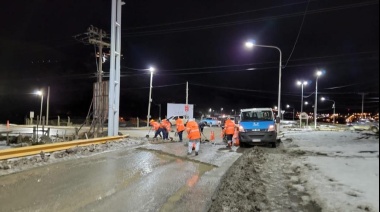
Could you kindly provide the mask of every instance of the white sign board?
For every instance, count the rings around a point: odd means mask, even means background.
[[[194,105],[192,104],[188,104],[186,107],[186,104],[180,104],[172,103],[168,103],[167,106],[167,118],[169,118],[173,116],[187,116],[191,119],[193,118],[194,114]],[[189,111],[186,111],[187,110]]]
[[[34,111],[30,111],[30,118],[33,119],[34,117]]]

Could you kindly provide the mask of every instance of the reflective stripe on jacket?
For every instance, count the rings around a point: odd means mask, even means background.
[[[185,127],[182,119],[178,118],[176,121],[176,126],[177,132],[180,132],[185,130]]]
[[[158,122],[154,121],[155,122],[151,122],[150,124],[153,128],[156,132],[160,127],[160,124]]]
[[[201,138],[201,134],[200,133],[198,124],[194,121],[189,121],[186,126],[186,130],[188,135],[187,137],[191,140],[199,139]]]
[[[172,131],[171,130],[171,125],[170,123],[167,119],[163,119],[161,123],[161,128],[163,128],[168,132]]]
[[[235,123],[231,120],[229,119],[225,121],[225,128],[224,128],[226,136],[227,135],[233,135],[235,131]]]

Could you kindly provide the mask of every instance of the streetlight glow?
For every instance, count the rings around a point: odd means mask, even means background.
[[[317,78],[316,76],[316,83],[315,98],[315,102],[314,106],[315,104],[314,111],[314,120],[315,130],[317,127],[317,111],[318,95],[318,80],[320,76],[323,76],[321,75],[325,72],[319,71],[317,71],[316,74]]]
[[[148,107],[147,124],[147,127],[149,127],[150,112],[151,108],[152,96],[152,89],[153,85],[152,87],[153,79],[153,74],[155,70],[155,68],[154,67],[150,67],[149,69],[150,73],[150,90],[149,94]]]
[[[303,98],[304,94],[303,96],[304,89],[304,85],[306,85],[309,83],[306,81],[298,81],[297,84],[301,86],[301,111],[300,111],[302,114],[303,110],[303,102],[304,96]]]
[[[38,125],[42,125],[42,117],[43,103],[43,92],[40,90],[39,90],[35,92],[35,94],[41,97],[41,101],[40,112],[39,120],[37,125],[40,124]]]
[[[268,48],[277,49],[279,52],[279,74],[278,91],[278,116],[281,120],[281,87],[282,69],[282,52],[280,48],[276,46],[263,45],[259,45],[254,42],[256,41],[249,41],[245,43],[245,46],[249,48],[258,47]],[[277,133],[281,132],[280,131],[280,126],[279,122],[277,128]]]

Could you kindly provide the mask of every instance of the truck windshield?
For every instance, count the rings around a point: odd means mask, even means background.
[[[273,118],[272,111],[246,111],[241,113],[241,121],[265,121],[274,120]]]

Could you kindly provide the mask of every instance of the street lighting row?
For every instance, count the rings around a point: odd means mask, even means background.
[[[278,93],[278,113],[278,117],[281,117],[280,113],[281,107],[281,88],[282,68],[282,52],[280,48],[276,46],[263,45],[259,45],[257,44],[253,41],[249,41],[245,43],[246,47],[251,49],[255,47],[269,48],[278,50],[279,54],[279,72]],[[149,70],[151,74],[150,87],[149,100],[148,109],[147,122],[147,126],[149,126],[150,112],[152,97],[151,99],[152,93],[152,89],[153,73],[155,70],[152,66]],[[318,71],[317,74],[316,84],[315,97],[314,118],[315,123],[315,127],[316,129],[317,115],[317,108],[318,88],[318,79],[323,73],[322,71]],[[307,81],[302,81],[304,82],[299,81],[298,84],[301,85],[302,89],[301,102],[301,114],[303,111],[303,87],[308,84]],[[223,108],[221,108],[221,113],[223,110]],[[279,132],[279,127],[277,127],[277,128]]]

